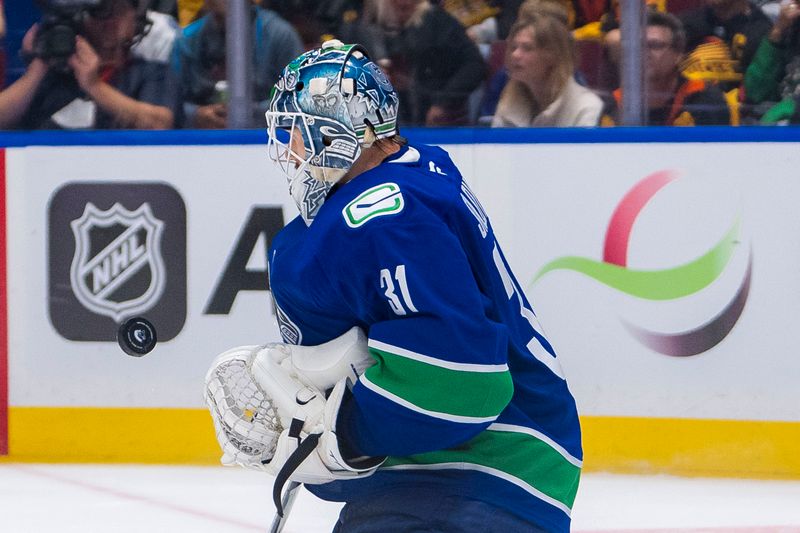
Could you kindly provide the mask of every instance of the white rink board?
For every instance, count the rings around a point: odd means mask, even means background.
[[[501,245],[558,352],[582,415],[628,416],[800,421],[800,394],[796,385],[800,364],[797,354],[796,318],[800,310],[800,282],[797,265],[800,248],[800,221],[796,207],[800,192],[798,146],[786,143],[653,144],[521,145],[503,147],[503,157],[490,156],[497,147],[477,146],[475,175],[482,176],[476,190],[492,219]],[[672,301],[651,302],[631,297],[578,273],[564,270],[551,272],[531,286],[534,275],[545,263],[567,254],[601,260],[607,224],[621,199],[639,180],[661,170],[672,170],[679,178],[659,191],[641,212],[632,229],[628,264],[635,269],[664,269],[683,264],[705,253],[722,237],[738,214],[741,221],[741,243],[720,277],[707,288],[691,296]],[[635,341],[622,326],[621,318],[663,332],[686,331],[711,319],[730,301],[743,276],[749,246],[753,252],[752,286],[744,309],[731,333],[714,348],[693,357],[670,357],[655,352]]]
[[[252,205],[286,206],[285,220],[294,216],[283,178],[273,171],[263,146],[182,146],[178,147],[82,147],[9,149],[7,155],[9,242],[9,405],[31,406],[202,407],[202,386],[206,369],[216,354],[236,345],[265,343],[279,339],[267,292],[240,292],[229,315],[206,315],[202,314]],[[187,220],[187,317],[181,333],[171,341],[159,343],[154,351],[142,358],[127,357],[114,342],[74,342],[59,336],[47,314],[47,206],[53,191],[70,181],[137,182],[159,181],[171,184],[185,200]],[[254,268],[265,268],[266,259],[254,252],[251,262]]]
[[[795,216],[800,187],[793,169],[800,168],[800,152],[793,143],[656,143],[648,144],[575,144],[459,145],[448,148],[488,211],[503,249],[560,356],[582,415],[593,415],[800,421],[800,394],[796,386],[800,360],[796,354],[795,317],[800,315],[800,286],[796,266],[800,249],[800,217]],[[222,270],[252,206],[281,206],[286,220],[296,212],[289,202],[284,179],[272,169],[261,146],[163,146],[155,147],[36,147],[7,149],[10,406],[200,407],[203,374],[214,355],[232,346],[278,339],[266,292],[240,292],[228,315],[203,314]],[[187,223],[187,317],[180,334],[140,360],[126,356],[114,343],[69,341],[56,332],[48,313],[48,202],[65,182],[164,182],[176,189],[185,203]],[[606,228],[617,205],[633,186],[657,171],[672,171],[678,178],[653,196],[634,223],[628,250],[628,266],[633,269],[666,270],[695,260],[717,243],[738,216],[741,223],[740,241],[721,275],[709,287],[681,299],[655,302],[636,298],[576,272],[565,270],[551,272],[532,285],[537,270],[556,258],[573,255],[601,261]],[[750,248],[752,252],[752,280],[744,310],[730,333],[715,347],[691,357],[670,357],[638,343],[621,324],[624,320],[657,332],[683,332],[708,322],[731,300],[744,275]],[[251,259],[255,268],[264,268],[257,251]]]

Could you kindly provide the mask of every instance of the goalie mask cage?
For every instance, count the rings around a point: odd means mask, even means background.
[[[8,339],[7,292],[7,264],[6,231],[6,171],[5,149],[0,148],[0,456],[8,455]]]

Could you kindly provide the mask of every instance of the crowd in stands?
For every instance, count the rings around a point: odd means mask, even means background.
[[[6,30],[5,9],[3,4],[3,0],[0,0],[0,89],[4,88],[5,76],[5,69],[6,59],[4,43],[5,42]]]
[[[262,127],[270,89],[283,66],[299,54],[331,38],[364,44],[388,75],[403,101],[401,125],[521,127],[613,126],[620,123],[623,98],[619,73],[626,38],[621,30],[619,0],[252,0],[252,128]],[[6,79],[4,38],[8,30],[0,0],[0,130],[123,128],[130,129],[225,128],[227,124],[226,28],[227,0],[105,0],[80,11],[72,46],[65,52],[46,18],[24,30],[20,52],[25,61],[24,73]],[[642,0],[646,13],[644,68],[647,125],[684,125],[800,124],[800,0]]]

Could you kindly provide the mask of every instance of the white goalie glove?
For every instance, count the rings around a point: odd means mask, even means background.
[[[374,362],[367,349],[366,338],[360,329],[354,327],[342,336],[319,346],[299,346],[275,343],[264,346],[243,346],[225,352],[215,359],[206,377],[205,398],[214,422],[217,438],[223,451],[222,464],[235,464],[275,474],[277,491],[287,479],[303,483],[321,484],[340,479],[350,479],[372,474],[385,459],[372,457],[344,460],[336,436],[336,422],[339,409],[348,390],[348,381],[353,382]],[[326,400],[324,391],[331,390]]]

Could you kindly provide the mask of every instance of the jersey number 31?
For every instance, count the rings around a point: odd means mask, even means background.
[[[395,267],[393,275],[389,269],[382,269],[380,273],[380,280],[381,286],[392,310],[397,316],[404,316],[411,312],[419,312],[414,305],[410,295],[406,278],[406,272],[405,265],[402,264]],[[400,295],[395,292],[399,287]]]

